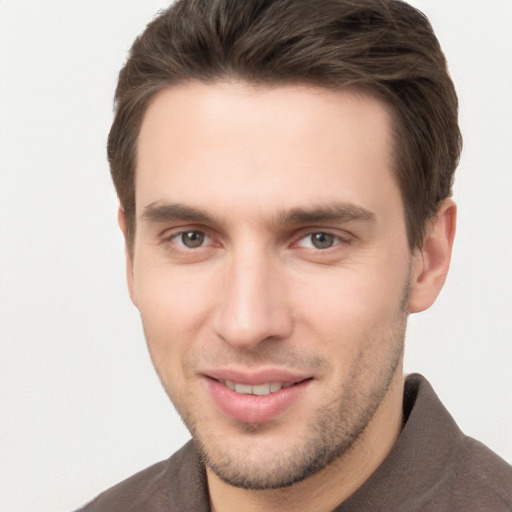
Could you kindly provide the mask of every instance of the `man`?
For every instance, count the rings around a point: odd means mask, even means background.
[[[109,161],[120,201],[119,223],[126,240],[127,276],[132,301],[140,311],[151,357],[164,387],[194,438],[176,454],[106,491],[83,509],[87,511],[212,511],[512,510],[512,468],[482,445],[462,434],[421,375],[403,379],[403,348],[407,315],[430,308],[441,290],[448,271],[455,229],[456,208],[449,196],[461,143],[457,122],[457,100],[441,49],[426,18],[406,4],[388,0],[327,0],[320,3],[309,0],[194,0],[178,2],[156,18],[134,45],[116,90],[116,115],[108,141]]]

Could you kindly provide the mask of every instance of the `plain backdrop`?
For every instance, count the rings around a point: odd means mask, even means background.
[[[0,295],[0,512],[62,512],[74,509],[110,485],[171,454],[189,437],[158,383],[147,354],[138,315],[127,296],[124,275],[123,241],[116,225],[117,204],[105,157],[105,142],[111,120],[112,100],[116,77],[133,39],[166,2],[159,0],[54,0],[38,1],[0,0],[1,72]],[[460,119],[466,145],[456,180],[455,197],[459,205],[459,222],[451,273],[439,300],[431,310],[411,318],[407,335],[406,370],[425,374],[461,427],[512,463],[512,30],[512,0],[416,0],[412,2],[431,19],[446,54],[460,97]]]

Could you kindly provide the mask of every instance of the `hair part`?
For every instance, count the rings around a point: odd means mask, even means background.
[[[145,112],[155,93],[164,88],[192,80],[213,83],[228,80],[237,80],[259,85],[271,86],[300,83],[338,90],[348,87],[356,87],[379,98],[390,107],[394,124],[394,170],[404,203],[408,239],[411,249],[421,246],[428,222],[436,213],[440,202],[451,195],[454,172],[460,156],[462,141],[458,125],[458,101],[440,45],[427,18],[419,11],[399,0],[323,0],[321,8],[312,0],[178,0],[166,10],[159,13],[133,45],[126,63],[120,73],[115,96],[115,115],[108,141],[108,155],[112,177],[127,221],[126,241],[129,251],[133,248],[136,227],[135,210],[135,176],[137,164],[137,139]]]

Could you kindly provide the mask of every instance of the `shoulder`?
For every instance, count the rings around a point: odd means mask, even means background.
[[[415,402],[411,416],[416,435],[413,451],[417,449],[424,464],[423,470],[416,475],[419,480],[423,478],[430,480],[430,485],[423,488],[422,496],[417,501],[423,505],[417,509],[422,511],[459,510],[475,512],[512,512],[512,467],[482,443],[462,433],[439,400],[426,380],[420,376],[416,375],[409,379],[410,388],[416,388]],[[421,435],[417,435],[417,431],[423,431]]]
[[[158,512],[170,510],[175,510],[176,503],[183,501],[182,489],[192,487],[201,488],[202,484],[197,462],[197,458],[193,445],[189,442],[168,459],[157,463],[133,475],[103,492],[76,512]]]
[[[166,476],[169,459],[155,464],[133,475],[103,492],[98,496],[76,512],[125,512],[133,509],[134,505],[144,500],[144,510],[150,510],[148,500],[155,501],[155,500],[161,501],[166,495]]]
[[[449,495],[454,509],[460,509],[461,505],[468,506],[467,510],[491,511],[496,512],[502,511],[512,512],[512,467],[483,444],[465,435],[457,445],[443,476],[439,482],[439,495]]]
[[[364,512],[371,510],[402,512],[512,512],[512,467],[481,443],[467,436],[459,429],[454,420],[442,404],[431,386],[425,378],[417,374],[407,377],[404,395],[404,425],[399,437],[388,457],[360,489],[336,511]]]

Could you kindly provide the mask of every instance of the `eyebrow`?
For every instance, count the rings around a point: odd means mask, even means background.
[[[374,213],[362,207],[349,203],[336,203],[327,205],[322,205],[310,208],[293,208],[277,214],[271,222],[276,225],[295,225],[312,223],[331,222],[370,221],[376,217]],[[166,203],[154,202],[145,207],[141,216],[144,221],[157,223],[162,222],[183,221],[212,224],[216,223],[216,219],[204,210],[177,203]]]
[[[162,203],[156,202],[146,206],[141,216],[142,220],[149,222],[169,222],[179,220],[191,222],[206,223],[213,223],[214,221],[213,217],[203,210],[187,206],[177,203]]]
[[[359,206],[349,203],[322,205],[317,207],[307,208],[294,208],[278,215],[275,222],[278,224],[301,224],[327,222],[371,221],[375,218],[375,214],[369,210]]]

